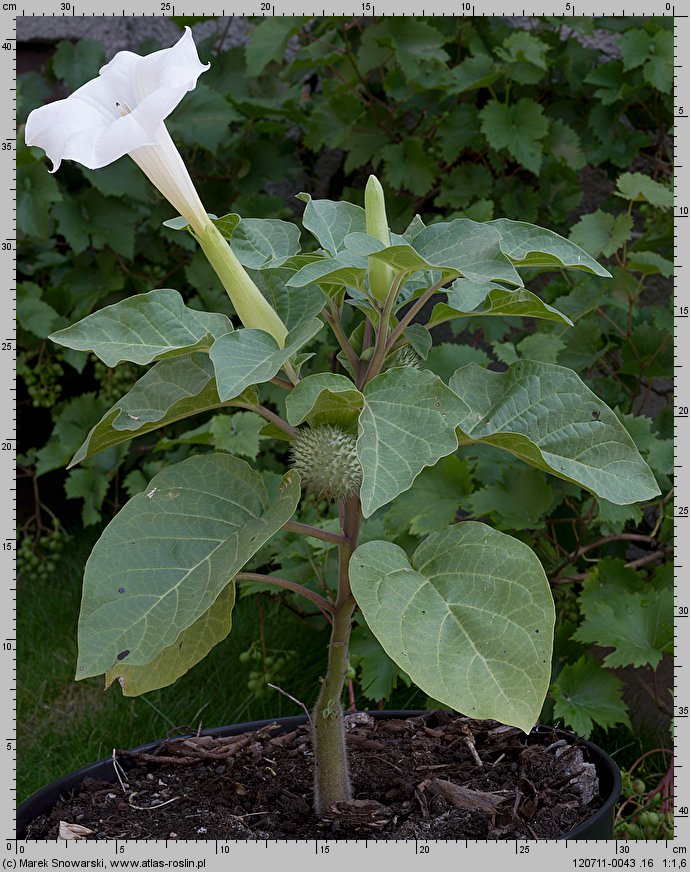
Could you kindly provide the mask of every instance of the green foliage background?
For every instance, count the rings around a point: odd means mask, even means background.
[[[529,287],[573,319],[575,326],[504,318],[472,318],[436,328],[428,365],[443,378],[467,361],[494,368],[524,358],[573,367],[620,416],[656,476],[664,497],[646,506],[617,507],[487,449],[465,449],[422,472],[410,490],[367,521],[364,539],[387,537],[411,552],[421,536],[462,518],[483,518],[534,547],[554,587],[558,617],[552,691],[543,715],[584,733],[613,728],[624,746],[641,727],[624,703],[619,667],[630,667],[643,676],[664,719],[673,701],[655,671],[672,645],[672,577],[668,558],[672,531],[672,320],[672,19],[534,19],[527,31],[494,18],[258,19],[246,47],[219,52],[221,30],[198,47],[212,66],[168,121],[209,212],[294,219],[304,206],[292,196],[298,192],[361,203],[364,181],[373,170],[386,186],[391,227],[400,232],[418,212],[426,223],[454,217],[519,219],[553,228],[607,264],[614,277],[607,282],[581,273],[533,274]],[[95,173],[67,161],[53,177],[40,150],[26,148],[19,133],[17,152],[21,473],[28,504],[19,535],[20,588],[28,634],[40,633],[43,619],[29,602],[46,585],[71,602],[80,583],[78,570],[60,557],[70,536],[89,539],[163,466],[209,447],[243,456],[275,477],[285,464],[281,449],[258,434],[263,422],[250,412],[211,416],[192,431],[185,425],[106,451],[65,474],[65,466],[90,428],[139,376],[135,364],[109,369],[87,354],[56,347],[46,336],[109,303],[158,287],[176,287],[191,307],[233,314],[229,302],[192,239],[161,226],[172,212],[128,157]],[[247,680],[232,636],[203,668],[210,701],[207,724],[264,714],[267,650],[247,649],[264,665]],[[96,74],[105,57],[99,43],[61,41],[45,70],[19,77],[19,125],[35,106],[68,93]],[[357,704],[425,705],[363,627],[358,628],[353,643]],[[333,552],[284,533],[264,547],[253,563],[297,580],[327,580],[334,571]],[[146,728],[125,730],[121,745],[148,740],[164,721],[141,718],[146,706],[177,713],[195,708],[188,680],[141,701],[112,701],[113,711],[136,710]],[[313,634],[296,632],[288,645],[276,629],[269,647],[284,650],[282,684],[292,690],[290,664],[312,662],[317,622]],[[59,731],[56,741],[67,749],[48,773],[28,772],[26,790],[103,752],[93,741],[73,747]],[[20,714],[35,728],[41,707],[65,693],[44,682],[20,701]],[[610,57],[586,45],[594,29],[610,33]],[[334,350],[321,342],[314,364],[338,366]],[[230,669],[243,694],[229,694],[219,670]],[[276,620],[274,627],[299,605],[287,596]],[[59,681],[69,682],[72,658],[65,655]],[[307,500],[303,518],[315,522],[319,507]],[[310,675],[314,687],[320,664],[317,657]],[[245,620],[255,621],[251,595]]]

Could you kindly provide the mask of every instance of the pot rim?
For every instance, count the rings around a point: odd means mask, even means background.
[[[100,767],[112,763],[112,756],[91,763],[63,775],[29,795],[16,809],[16,831],[18,839],[24,838],[25,827],[40,814],[53,806],[63,791],[72,790],[85,778],[95,774]],[[622,789],[621,772],[615,760],[601,747],[571,731],[561,728],[537,724],[530,733],[552,731],[559,735],[577,740],[609,774],[612,782],[605,802],[588,818],[556,840],[573,840],[579,838],[592,825],[592,817],[604,818],[613,811]],[[239,723],[202,730],[198,733],[188,733],[174,738],[186,738],[197,735],[215,735],[231,731],[230,735],[253,731],[276,722],[287,730],[307,723],[307,715],[301,714]],[[387,719],[398,718],[405,719],[427,714],[431,710],[366,710],[363,712],[375,718]],[[159,739],[127,750],[139,752],[148,752],[158,747],[166,739]],[[113,769],[113,783],[116,780]],[[33,810],[38,805],[38,812]]]

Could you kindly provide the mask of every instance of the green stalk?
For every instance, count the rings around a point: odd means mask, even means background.
[[[280,318],[251,279],[225,239],[216,226],[209,220],[201,232],[194,234],[211,265],[221,281],[244,327],[260,329],[272,335],[280,347],[284,347],[287,329]]]
[[[349,645],[352,617],[356,604],[351,592],[349,577],[349,564],[350,558],[357,545],[362,516],[359,498],[355,496],[345,501],[343,515],[342,532],[346,540],[339,548],[339,565],[338,598],[332,609],[333,621],[328,657],[328,666],[313,713],[315,771],[314,794],[315,812],[321,818],[333,802],[350,800],[352,795],[348,768],[343,711],[341,702],[349,661]]]

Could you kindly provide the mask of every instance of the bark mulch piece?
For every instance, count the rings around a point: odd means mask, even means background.
[[[88,778],[78,790],[28,826],[26,839],[57,839],[61,823],[92,831],[78,837],[89,839],[337,839],[344,838],[555,839],[592,815],[602,804],[596,772],[585,749],[549,731],[524,735],[520,730],[490,721],[478,721],[440,711],[404,719],[375,720],[364,712],[346,716],[354,799],[333,805],[321,821],[312,812],[313,757],[308,725],[282,735],[277,724],[240,736],[218,738],[207,736],[168,740],[151,753],[117,752],[126,771],[124,783],[110,782]]]

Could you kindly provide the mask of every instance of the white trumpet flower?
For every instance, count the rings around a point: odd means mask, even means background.
[[[181,157],[164,123],[186,94],[195,88],[198,77],[211,65],[201,63],[190,30],[187,26],[181,38],[173,47],[142,56],[123,50],[99,70],[99,77],[86,83],[67,98],[33,110],[26,121],[25,138],[27,145],[41,147],[53,163],[54,173],[63,159],[72,159],[91,169],[101,168],[128,154],[182,217],[186,220],[224,286],[243,325],[269,332],[282,348],[287,331],[282,321],[244,270],[231,248],[208,216]]]
[[[177,106],[187,92],[194,89],[199,75],[211,65],[201,63],[189,27],[174,46],[143,57],[127,51],[120,52],[99,71],[99,76],[85,84],[67,98],[38,108],[28,116],[25,133],[25,143],[43,148],[53,164],[54,173],[64,158],[74,160],[91,169],[101,168],[128,154],[177,211],[199,234],[208,222],[208,218],[185,165],[163,122]]]

